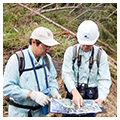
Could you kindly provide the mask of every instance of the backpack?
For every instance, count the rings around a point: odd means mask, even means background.
[[[74,69],[74,64],[77,58],[78,58],[77,51],[77,44],[73,46],[73,53],[72,66],[73,71]],[[102,52],[103,48],[102,50],[102,47],[99,47],[97,55],[96,63],[97,62],[98,71],[97,71],[99,75],[99,67],[100,59]]]
[[[23,69],[25,68],[25,63],[24,54],[22,50],[22,49],[19,51],[18,51],[15,53],[18,59],[19,67],[19,75],[21,76],[24,71],[29,71],[34,69],[32,68]],[[45,61],[46,64],[45,64],[50,72],[50,65],[49,60],[47,55],[43,57]],[[34,68],[37,69],[44,67],[43,66],[43,65],[36,67]]]

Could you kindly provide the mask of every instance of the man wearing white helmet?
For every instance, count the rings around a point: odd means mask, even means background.
[[[93,44],[98,40],[99,36],[99,32],[98,27],[96,23],[90,20],[85,20],[79,25],[77,33],[77,39],[79,43],[74,46],[68,47],[64,55],[64,59],[62,69],[62,78],[65,84],[65,86],[67,89],[67,98],[71,98],[76,105],[80,108],[81,105],[82,107],[83,99],[93,99],[94,101],[95,102],[101,104],[105,101],[107,96],[109,93],[109,89],[111,85],[111,80],[108,62],[107,59],[107,55],[105,51],[103,49],[102,51],[99,62],[99,68],[97,65],[97,60],[96,60],[99,47]],[[73,59],[74,54],[73,50],[75,47],[76,46],[77,55],[75,59],[74,61]],[[82,115],[80,116],[91,117],[96,116],[96,114],[88,114],[84,115]],[[65,116],[69,116],[67,115],[62,115]]]
[[[57,75],[57,73],[54,66],[51,58],[49,54],[48,53],[50,50],[51,46],[58,45],[59,43],[53,39],[53,33],[48,29],[44,27],[37,27],[32,33],[29,42],[30,44],[28,48],[23,50],[22,51],[24,58],[24,68],[21,74],[19,72],[19,66],[18,55],[14,54],[10,57],[5,68],[4,76],[3,91],[3,95],[6,96],[10,97],[9,101],[8,116],[11,117],[38,117],[45,116],[48,112],[48,106],[47,106],[51,100],[49,97],[49,93],[53,97],[58,99],[62,98],[58,92],[58,84],[56,79]],[[48,61],[46,62],[45,60],[45,56]],[[49,69],[47,66],[48,62],[49,64]],[[19,59],[22,60],[23,62],[23,59]]]

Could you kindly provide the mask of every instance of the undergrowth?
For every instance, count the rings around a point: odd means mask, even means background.
[[[53,32],[55,40],[57,40],[60,44],[61,45],[54,46],[52,49],[51,53],[52,57],[61,57],[62,60],[63,58],[64,53],[66,49],[66,48],[74,44],[76,39],[71,36],[72,35],[66,34],[62,34],[64,31],[43,19],[39,16],[32,13],[30,11],[23,8],[18,5],[10,3],[4,3],[3,6],[3,40],[4,38],[3,45],[3,50],[5,51],[9,50],[14,47],[18,49],[30,44],[28,42],[31,34],[33,30],[37,27],[43,26],[48,28]],[[99,26],[101,37],[100,35],[100,40],[105,42],[106,43],[116,51],[117,51],[117,35],[116,31],[117,29],[116,22],[117,24],[116,17],[117,19],[116,13],[111,17],[106,19],[106,15],[107,17],[111,12],[115,10],[116,4],[104,4],[96,10],[97,9],[93,7],[97,5],[95,4],[82,4],[81,9],[82,10],[77,9],[69,15],[70,10],[69,9],[65,10],[54,11],[49,13],[44,13],[42,14],[46,16],[58,23],[67,28],[75,33],[77,32],[78,25],[84,20],[86,19],[90,19],[96,22]],[[90,12],[83,15],[79,18],[72,21],[77,15],[82,13],[83,11],[87,10],[88,6],[91,10],[92,9]],[[117,60],[117,54],[109,50],[110,49],[105,49],[108,54],[116,60]],[[38,7],[44,5],[42,4],[32,4],[32,3],[28,5],[35,9],[36,8],[40,8]],[[5,58],[3,55],[3,59],[7,59],[6,55]],[[97,42],[97,44],[99,44],[100,45],[101,44]],[[52,8],[52,7],[53,6],[49,7]],[[63,4],[58,4],[61,5]]]

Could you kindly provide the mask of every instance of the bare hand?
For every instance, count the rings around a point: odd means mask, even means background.
[[[71,91],[71,92],[73,96],[72,100],[75,104],[76,105],[77,105],[79,109],[81,105],[82,107],[83,102],[83,98],[82,97],[76,88]]]
[[[103,100],[101,99],[95,99],[94,102],[97,103],[102,104],[103,102]]]

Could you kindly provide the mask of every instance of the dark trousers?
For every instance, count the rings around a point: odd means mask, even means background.
[[[96,117],[96,113],[88,113],[90,114],[77,115],[75,115],[63,114],[62,117]],[[94,97],[92,98],[93,100],[98,98],[98,91],[95,87],[96,91]],[[67,93],[66,98],[72,99],[69,93]],[[86,99],[85,97],[84,99]],[[94,88],[93,87],[93,89],[94,89]],[[87,97],[87,99],[88,99],[88,98]]]

